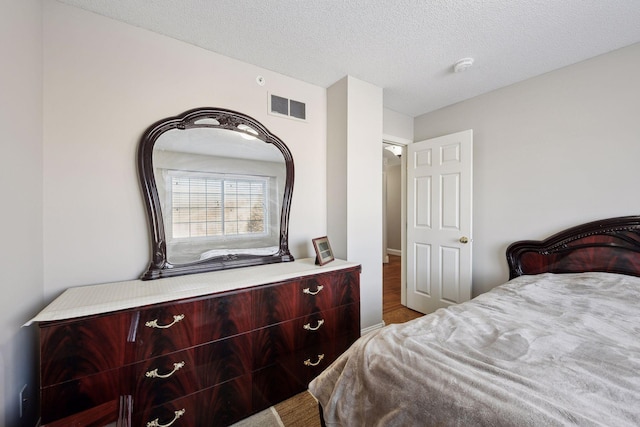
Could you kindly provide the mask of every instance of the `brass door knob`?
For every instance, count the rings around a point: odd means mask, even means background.
[[[460,243],[465,244],[469,242],[469,240],[466,236],[462,236],[459,240]]]

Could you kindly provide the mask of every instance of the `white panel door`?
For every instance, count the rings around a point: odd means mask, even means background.
[[[471,298],[472,214],[472,129],[461,132],[407,145],[407,307],[425,314],[449,305],[466,301]]]

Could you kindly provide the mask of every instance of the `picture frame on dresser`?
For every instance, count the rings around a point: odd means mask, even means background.
[[[327,236],[312,239],[312,241],[316,255],[316,264],[321,266],[327,264],[335,259]]]

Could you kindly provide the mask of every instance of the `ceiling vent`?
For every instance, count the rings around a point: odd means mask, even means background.
[[[269,111],[271,114],[283,116],[306,121],[306,104],[302,102],[271,94],[270,96]]]

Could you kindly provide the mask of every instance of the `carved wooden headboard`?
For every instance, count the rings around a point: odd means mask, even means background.
[[[640,276],[640,216],[626,216],[599,220],[570,228],[540,241],[527,240],[512,243],[507,249],[506,254],[511,279],[524,274],[593,272],[609,272]]]

